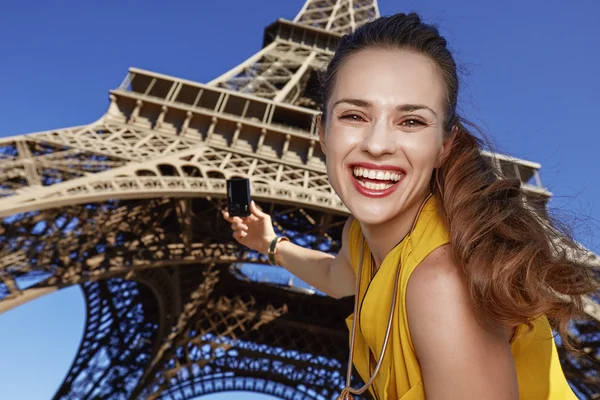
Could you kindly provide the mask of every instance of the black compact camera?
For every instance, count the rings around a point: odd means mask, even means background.
[[[227,180],[227,188],[228,210],[230,216],[246,217],[250,215],[250,204],[251,200],[250,193],[250,183],[248,178],[232,178]]]

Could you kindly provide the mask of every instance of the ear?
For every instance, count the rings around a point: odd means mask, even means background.
[[[444,141],[441,147],[436,161],[435,168],[439,168],[443,162],[448,156],[452,148],[452,145],[456,136],[458,132],[458,128],[455,124],[452,129],[451,133]]]
[[[320,145],[322,150],[324,154],[326,154],[325,135],[325,128],[323,124],[323,114],[321,113],[316,117],[316,121],[319,138]]]

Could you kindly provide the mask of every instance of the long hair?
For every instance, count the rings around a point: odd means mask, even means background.
[[[582,295],[595,291],[598,287],[590,269],[571,256],[582,249],[533,202],[528,200],[518,179],[506,179],[482,153],[482,141],[469,131],[467,122],[456,113],[459,88],[457,66],[445,40],[436,27],[423,23],[416,13],[377,18],[342,38],[335,54],[321,78],[323,118],[325,124],[327,116],[327,102],[333,89],[337,72],[344,61],[350,56],[364,49],[375,48],[408,50],[422,54],[434,61],[445,81],[446,108],[444,124],[445,137],[454,135],[452,146],[447,156],[433,173],[431,188],[441,205],[440,213],[450,232],[453,258],[464,270],[478,322],[489,329],[498,324],[515,325],[526,324],[531,328],[532,320],[544,314],[559,332],[567,349],[573,350],[567,330],[570,320],[583,314]]]

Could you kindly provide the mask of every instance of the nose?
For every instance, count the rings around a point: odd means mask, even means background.
[[[376,121],[368,127],[367,127],[360,147],[364,151],[369,153],[374,157],[378,157],[385,154],[392,154],[394,151],[394,142],[391,130],[383,119],[376,120]]]

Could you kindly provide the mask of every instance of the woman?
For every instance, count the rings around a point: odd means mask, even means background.
[[[355,312],[347,321],[351,334],[351,360],[376,399],[576,399],[561,370],[549,320],[554,322],[566,340],[566,323],[582,309],[580,296],[595,289],[586,268],[570,261],[550,244],[559,236],[524,201],[518,180],[500,180],[481,155],[479,142],[466,128],[456,112],[459,84],[455,61],[437,29],[423,22],[414,14],[378,18],[343,38],[323,77],[323,112],[318,123],[330,183],[351,213],[343,229],[341,249],[337,257],[301,247],[275,235],[270,217],[251,204],[252,216],[242,219],[225,214],[239,243],[257,251],[274,254],[274,261],[326,294],[338,298],[356,294]],[[346,388],[340,398],[363,392]]]

